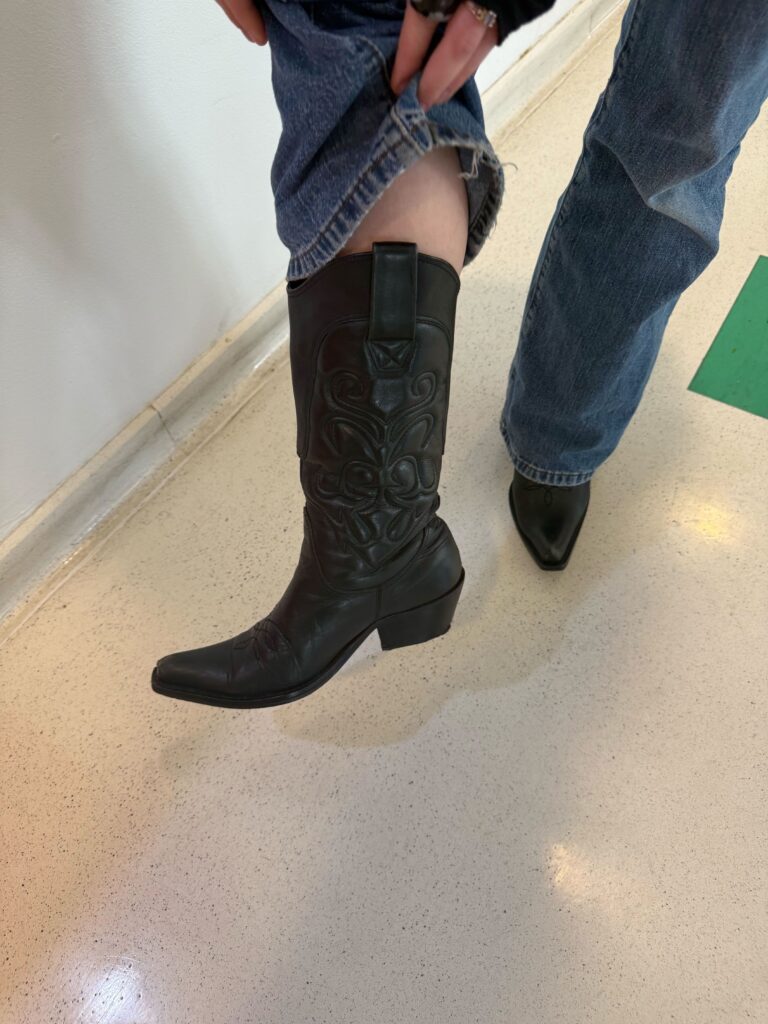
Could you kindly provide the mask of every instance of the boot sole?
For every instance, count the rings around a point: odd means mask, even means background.
[[[165,685],[158,677],[156,667],[152,674],[152,688],[154,692],[167,697],[218,707],[248,709],[272,707],[290,703],[309,695],[326,683],[338,672],[352,655],[373,632],[378,630],[383,651],[427,642],[446,634],[449,630],[464,582],[465,574],[463,568],[458,583],[447,593],[432,601],[405,611],[384,617],[362,632],[346,645],[330,665],[304,685],[291,691],[270,697],[255,699],[245,699],[231,698],[184,690]]]
[[[562,571],[567,567],[587,514],[589,506],[589,501],[576,527],[568,547],[562,559],[557,563],[546,562],[541,559],[535,547],[523,531],[518,521],[511,486],[509,492],[509,504],[511,513],[517,532],[535,563],[541,570],[552,572]]]

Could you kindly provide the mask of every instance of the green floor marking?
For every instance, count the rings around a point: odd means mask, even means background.
[[[768,419],[768,257],[760,256],[689,386],[690,390]]]

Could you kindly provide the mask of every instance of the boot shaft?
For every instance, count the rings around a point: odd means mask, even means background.
[[[414,245],[380,244],[372,253],[339,258],[295,290],[289,289],[292,370],[297,418],[297,447],[301,462],[301,479],[307,502],[308,543],[326,578],[346,588],[377,586],[391,578],[412,558],[439,503],[437,493],[445,441],[455,310],[459,278],[444,261],[418,255]]]

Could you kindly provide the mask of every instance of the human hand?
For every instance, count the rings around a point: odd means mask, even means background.
[[[263,18],[257,7],[255,0],[216,0],[232,22],[238,27],[248,40],[259,45],[265,45],[267,41],[267,34]]]
[[[445,102],[475,73],[482,62],[498,43],[498,27],[485,25],[476,12],[485,10],[472,3],[463,2],[450,18],[443,37],[424,67],[419,86],[418,98],[425,110],[434,105]],[[421,68],[438,23],[418,13],[409,3],[406,9],[391,79],[391,87],[397,96],[402,92],[413,75]]]

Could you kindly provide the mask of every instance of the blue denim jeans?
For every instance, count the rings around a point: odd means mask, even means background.
[[[702,273],[717,251],[727,183],[742,140],[768,94],[768,0],[673,0],[633,0],[625,16],[611,76],[586,130],[583,149],[573,177],[556,208],[532,280],[501,421],[502,433],[516,469],[531,480],[565,487],[584,483],[616,447],[640,400],[656,358],[667,321],[681,293]]]
[[[273,87],[283,126],[272,172],[278,233],[290,252],[288,279],[308,277],[335,256],[389,184],[423,155],[437,146],[456,146],[467,187],[470,217],[467,262],[477,254],[495,221],[503,191],[503,170],[484,132],[480,97],[472,80],[453,99],[424,113],[416,97],[416,78],[399,99],[390,91],[389,78],[405,9],[405,0],[261,0],[271,46]]]

